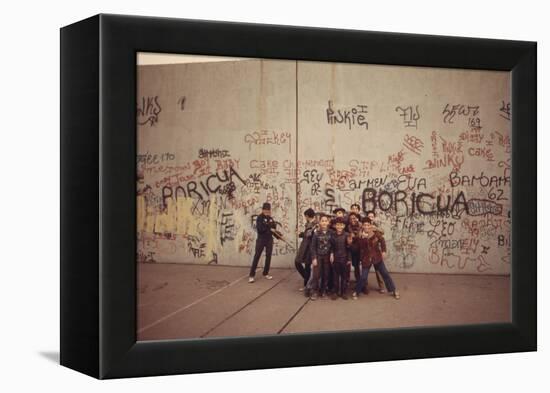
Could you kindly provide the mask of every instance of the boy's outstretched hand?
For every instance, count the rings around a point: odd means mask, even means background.
[[[329,259],[331,264],[332,263],[334,262],[334,255],[335,254],[331,253]]]
[[[317,265],[317,259],[316,258],[312,260],[312,266],[316,267]]]

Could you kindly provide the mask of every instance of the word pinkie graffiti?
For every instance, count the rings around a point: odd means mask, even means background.
[[[368,112],[368,105],[357,105],[351,108],[335,109],[331,100],[329,100],[326,112],[327,123],[330,125],[344,124],[350,130],[353,128],[363,128],[368,131],[368,122],[366,116]]]

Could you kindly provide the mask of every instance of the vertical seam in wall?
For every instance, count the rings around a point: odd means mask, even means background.
[[[296,200],[296,228],[295,245],[296,251],[298,248],[298,235],[297,237],[299,226],[299,197],[298,190],[299,186],[298,175],[298,118],[298,61],[296,61],[295,89],[296,94],[295,99],[296,106],[295,111],[296,125],[295,130],[296,128],[295,145],[295,180],[296,188],[295,186]]]

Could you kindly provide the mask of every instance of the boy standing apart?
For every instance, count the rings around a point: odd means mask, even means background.
[[[269,275],[270,263],[273,247],[273,235],[271,230],[276,228],[276,224],[271,215],[271,204],[266,202],[262,207],[262,213],[256,217],[256,229],[258,233],[256,241],[255,253],[249,275],[249,283],[253,283],[255,280],[255,274],[258,263],[262,253],[265,247],[266,254],[263,275],[266,279],[271,280],[273,277]]]
[[[308,293],[311,292],[311,300],[316,300],[318,295],[325,297],[327,289],[331,265],[330,260],[332,252],[333,252],[331,238],[333,234],[329,230],[329,218],[325,215],[321,215],[319,223],[319,228],[313,235],[311,243],[312,271],[310,279],[307,286]],[[319,281],[321,282],[319,286]]]
[[[333,289],[332,300],[336,300],[339,295],[342,299],[347,300],[347,293],[348,271],[351,264],[351,255],[348,244],[348,234],[344,230],[346,225],[343,217],[337,217],[335,223],[335,232],[331,238],[332,243],[333,253],[330,258],[333,269]]]

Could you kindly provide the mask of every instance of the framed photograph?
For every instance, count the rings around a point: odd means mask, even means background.
[[[109,15],[100,15],[61,28],[61,364],[97,378],[110,378],[531,351],[536,348],[536,43],[529,42]]]

